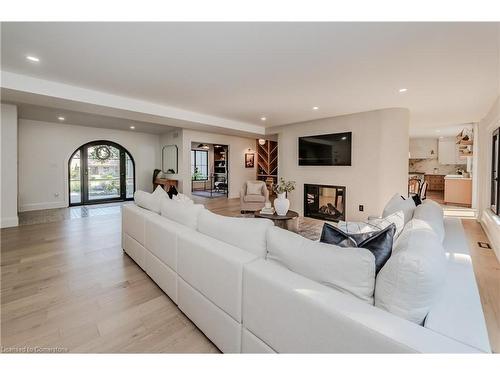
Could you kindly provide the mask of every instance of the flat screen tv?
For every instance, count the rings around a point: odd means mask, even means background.
[[[303,137],[299,137],[299,165],[304,166],[351,166],[351,146],[352,132],[346,132],[344,133],[338,133]]]

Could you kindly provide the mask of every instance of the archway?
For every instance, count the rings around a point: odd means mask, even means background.
[[[69,204],[70,206],[121,201],[132,199],[135,189],[135,163],[131,154],[123,147],[115,142],[100,140],[87,143],[79,147],[71,156],[68,162],[68,170]]]

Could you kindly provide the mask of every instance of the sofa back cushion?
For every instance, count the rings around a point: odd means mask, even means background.
[[[380,308],[418,324],[422,324],[440,292],[444,282],[447,267],[445,253],[441,242],[427,223],[414,219],[407,224],[394,247],[392,255],[377,275],[375,291],[375,305]]]
[[[404,217],[404,224],[408,223],[413,217],[413,214],[416,207],[414,202],[412,198],[407,199],[403,199],[399,194],[395,194],[389,201],[384,208],[382,215],[383,219],[384,218],[399,211],[403,211]]]
[[[165,190],[160,187],[162,186],[157,186],[153,193],[149,193],[144,191],[139,190],[134,193],[134,200],[137,205],[143,208],[148,210],[159,214],[161,210],[161,205],[164,200],[169,198]]]
[[[267,244],[268,252],[267,259],[277,262],[294,272],[325,285],[354,296],[368,303],[373,303],[373,297],[375,278],[375,259],[371,251],[361,248],[344,248],[334,245],[312,241],[292,232],[275,227],[267,230]]]
[[[161,205],[161,215],[171,220],[184,225],[188,227],[193,229],[197,229],[198,223],[198,217],[200,212],[204,210],[204,206],[200,204],[195,204],[180,202],[169,199],[164,199]]]
[[[268,229],[274,225],[272,221],[266,219],[248,218],[243,218],[227,217],[216,214],[204,209],[200,214],[198,220],[198,231],[219,240],[245,250],[253,254],[263,257],[266,255],[266,233]]]
[[[246,194],[249,195],[264,195],[262,194],[264,183],[261,181],[247,181],[246,184]]]
[[[444,222],[444,217],[443,208],[437,203],[431,200],[425,200],[424,202],[415,208],[413,218],[421,220],[427,222],[437,235],[441,242],[443,242],[445,237]]]

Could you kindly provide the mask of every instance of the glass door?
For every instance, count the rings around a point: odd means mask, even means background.
[[[121,153],[119,149],[108,144],[97,144],[84,148],[84,153],[86,157],[86,162],[85,177],[87,181],[84,199],[85,202],[107,201],[121,199],[122,197],[122,185],[121,187],[122,172]]]
[[[108,202],[132,199],[135,189],[135,174],[134,161],[130,154],[121,146],[112,142],[106,141],[96,141],[84,145],[74,152],[69,162],[69,195],[70,205],[76,205]]]

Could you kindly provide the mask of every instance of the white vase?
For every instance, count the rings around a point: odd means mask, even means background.
[[[281,216],[285,216],[286,215],[288,211],[290,206],[290,202],[286,197],[286,193],[279,193],[277,197],[274,201],[274,205],[277,215]]]

